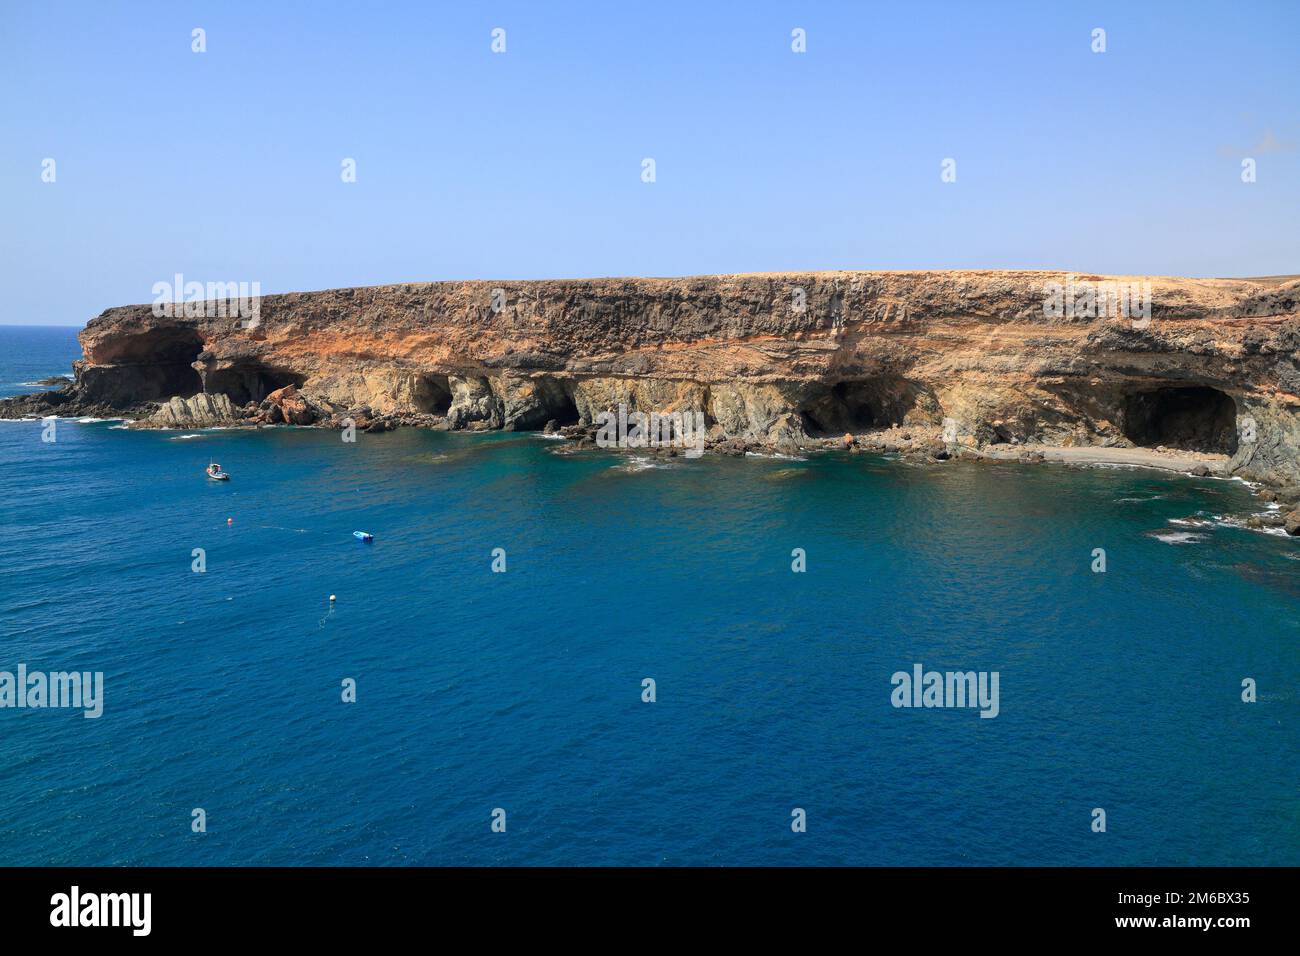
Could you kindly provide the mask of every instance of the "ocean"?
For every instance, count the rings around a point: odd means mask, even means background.
[[[562,443],[533,434],[361,433],[353,445],[322,429],[127,431],[116,422],[59,420],[50,443],[40,422],[0,422],[0,670],[103,672],[102,716],[88,720],[79,709],[0,707],[0,864],[87,865],[555,865],[1300,864],[1300,542],[1233,523],[1262,507],[1243,483],[1130,469],[957,462],[921,466],[869,455],[672,459],[598,451],[558,455]],[[78,352],[73,329],[0,328],[0,393],[69,369]],[[999,709],[894,707],[892,674],[924,670],[998,673]],[[234,476],[224,484],[203,477],[210,460]],[[1257,702],[1242,702],[1244,680],[1256,682]]]

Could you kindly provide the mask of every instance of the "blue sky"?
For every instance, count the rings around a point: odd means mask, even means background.
[[[1265,275],[1300,271],[1300,3],[667,2],[629,3],[32,2],[5,0],[0,10],[0,279],[5,289],[0,324],[80,324],[110,305],[151,301],[153,284],[180,272],[197,281],[260,281],[263,293],[406,281],[878,268],[1032,268],[1174,275]],[[1257,160],[1257,182],[1241,183],[1241,159]],[[191,53],[192,28],[206,30],[207,53]],[[807,30],[807,53],[791,52],[793,28]],[[506,53],[491,53],[491,30],[506,29]],[[957,182],[941,183],[940,163],[956,159]],[[341,182],[343,158],[357,160],[357,182]],[[1093,28],[1106,29],[1106,53],[1091,52]],[[656,182],[641,182],[643,158],[656,160]],[[43,159],[56,160],[56,182],[41,182]]]

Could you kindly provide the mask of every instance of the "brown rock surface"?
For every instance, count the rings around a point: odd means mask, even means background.
[[[310,405],[294,385],[287,385],[268,394],[260,406],[267,412],[268,420],[274,423],[280,422],[297,425],[308,425],[313,423],[317,416]]]
[[[144,416],[174,396],[225,395],[239,408],[272,400],[285,419],[339,420],[350,409],[368,406],[374,419],[473,428],[534,429],[585,422],[620,403],[649,412],[704,411],[712,436],[783,448],[827,437],[905,427],[924,448],[951,418],[961,444],[1036,443],[1054,446],[1159,447],[1229,455],[1231,471],[1276,484],[1300,480],[1300,366],[1300,282],[1293,277],[1246,279],[1074,276],[1074,282],[1150,282],[1151,320],[1045,315],[1045,287],[1068,279],[1059,273],[939,271],[724,275],[702,277],[429,283],[263,296],[255,328],[228,317],[158,318],[147,305],[110,308],[85,327],[76,383],[46,399],[29,397],[0,403],[0,416],[109,407]],[[504,308],[493,310],[496,289],[504,290]],[[807,306],[796,309],[795,289],[801,289]]]

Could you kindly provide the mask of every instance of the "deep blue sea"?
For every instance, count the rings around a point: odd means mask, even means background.
[[[1212,521],[1257,509],[1244,484],[1131,470],[964,463],[921,466],[861,455],[655,461],[600,451],[563,457],[558,442],[527,434],[464,435],[405,430],[342,442],[338,432],[312,429],[128,431],[113,422],[60,421],[50,444],[39,422],[0,422],[0,670],[103,671],[103,717],[64,709],[0,709],[0,864],[1300,864],[1300,542]],[[1001,713],[891,707],[891,674],[924,668],[999,672]],[[0,328],[0,392],[67,370],[78,353],[74,330]],[[223,485],[203,477],[210,459],[234,475]],[[1258,681],[1258,703],[1241,701],[1243,678]],[[807,811],[807,833],[791,831],[792,809]],[[807,572],[792,573],[792,549],[806,549]],[[1091,571],[1093,548],[1106,549],[1107,572]],[[491,572],[493,549],[506,550],[506,573]],[[506,833],[491,832],[493,809],[506,810]],[[1092,832],[1093,808],[1106,810],[1107,832]],[[206,811],[206,833],[191,832],[193,809]],[[356,680],[356,703],[341,700],[344,679]],[[206,550],[206,572],[193,572],[193,548]],[[645,677],[656,681],[656,702],[641,701]]]

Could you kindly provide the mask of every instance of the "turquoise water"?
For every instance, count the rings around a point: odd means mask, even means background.
[[[560,443],[529,435],[462,435],[403,430],[342,443],[338,433],[311,429],[145,433],[68,421],[44,444],[39,423],[0,422],[0,669],[104,671],[104,716],[88,721],[77,710],[0,710],[0,864],[1300,864],[1300,613],[1300,544],[1222,524],[1190,527],[1169,521],[1252,510],[1244,485],[1123,470],[957,463],[922,467],[865,456],[638,461],[604,452],[556,455]],[[890,675],[917,662],[938,670],[999,671],[1000,716],[981,720],[975,710],[892,708]],[[0,330],[0,385],[65,371],[76,350],[69,331]],[[235,477],[220,485],[201,475],[213,458]],[[1259,703],[1240,702],[1244,677],[1258,681]],[[1107,810],[1107,833],[1090,832],[1092,808]],[[791,549],[807,550],[807,573],[791,573]],[[807,810],[807,833],[790,831],[793,807]],[[194,807],[207,811],[207,833],[190,832]],[[341,702],[342,679],[357,680],[357,703]],[[491,833],[491,812],[506,809],[507,832]],[[492,573],[492,549],[506,549],[507,572]],[[206,549],[206,573],[192,572],[192,548]],[[656,680],[657,702],[641,702],[644,677]],[[1107,573],[1090,571],[1097,547],[1107,550]]]

